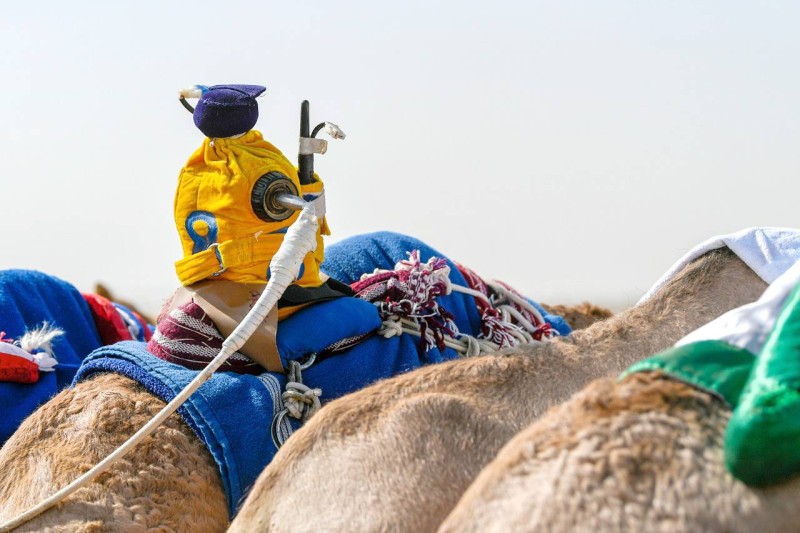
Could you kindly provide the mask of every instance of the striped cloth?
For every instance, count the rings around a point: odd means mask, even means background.
[[[148,351],[163,360],[178,364],[190,369],[202,370],[221,350],[224,339],[204,310],[193,301],[172,310],[167,316],[161,319],[148,345]],[[258,364],[239,352],[235,352],[220,368],[221,371],[230,371],[249,374],[260,374],[265,370]]]

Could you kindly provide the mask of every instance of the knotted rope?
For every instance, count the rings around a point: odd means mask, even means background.
[[[436,297],[450,293],[449,267],[444,259],[433,257],[426,263],[421,262],[419,256],[420,252],[416,250],[409,252],[409,260],[402,260],[397,263],[394,270],[384,270],[376,269],[373,273],[362,276],[361,280],[351,285],[358,297],[376,304],[381,317],[385,320],[391,316],[396,321],[402,318],[413,321],[422,340],[418,347],[421,354],[436,346],[442,351],[446,346],[445,337],[455,337],[459,333],[453,315],[439,305]],[[396,326],[386,325],[394,331],[399,331]]]
[[[302,378],[302,371],[311,366],[315,362],[316,354],[312,354],[311,358],[302,365],[297,361],[289,361],[287,372],[287,382],[282,397],[284,408],[274,416],[271,425],[271,436],[276,448],[280,448],[288,437],[283,435],[279,430],[286,416],[289,416],[304,423],[320,409],[321,405],[319,397],[323,392],[318,388],[311,388],[304,384]]]
[[[389,339],[404,332],[421,338],[418,349],[423,353],[435,346],[441,350],[450,347],[464,357],[493,353],[507,347],[547,342],[558,334],[544,319],[539,311],[511,287],[500,282],[486,282],[469,269],[456,264],[470,287],[464,287],[452,284],[449,278],[450,269],[444,259],[434,257],[425,263],[420,262],[419,251],[409,252],[409,258],[397,263],[393,271],[377,269],[352,285],[358,297],[375,303],[383,322],[377,333]],[[481,316],[481,331],[477,337],[461,333],[453,321],[453,315],[436,302],[436,297],[458,292],[473,296]]]

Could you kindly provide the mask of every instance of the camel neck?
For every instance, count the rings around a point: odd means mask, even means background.
[[[599,322],[588,328],[574,333],[563,341],[553,343],[552,349],[565,355],[600,361],[609,368],[607,373],[618,373],[637,361],[670,347],[687,334],[731,309],[753,301],[758,298],[767,285],[728,249],[720,249],[706,254],[687,266],[684,270],[649,299],[604,321]]]

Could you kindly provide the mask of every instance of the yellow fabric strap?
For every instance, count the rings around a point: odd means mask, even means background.
[[[176,271],[179,279],[185,287],[207,278],[228,268],[234,268],[260,261],[275,254],[284,238],[284,234],[262,234],[257,237],[253,236],[226,241],[203,251],[186,257],[175,263]],[[265,276],[268,263],[265,263]]]

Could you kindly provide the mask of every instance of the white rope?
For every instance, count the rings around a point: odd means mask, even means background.
[[[377,333],[388,339],[396,336],[400,336],[404,331],[403,326],[397,318],[398,317],[393,317],[384,321],[383,321]],[[419,334],[419,331],[416,332]]]
[[[488,297],[483,293],[479,291],[466,287],[458,285],[455,285],[451,283],[449,288],[453,291],[471,295],[476,298],[479,298],[487,303],[487,304],[492,305]]]
[[[37,505],[11,520],[0,525],[0,533],[5,533],[14,529],[34,518],[89,483],[125,455],[142,440],[149,435],[189,398],[231,355],[240,349],[263,321],[286,289],[295,279],[305,255],[316,248],[316,234],[318,221],[312,204],[306,203],[297,219],[288,230],[279,249],[270,262],[271,276],[265,289],[250,311],[224,342],[218,355],[171,401],[153,418],[116,450],[74,481]]]
[[[511,291],[508,290],[503,286],[498,283],[489,282],[487,285],[498,295],[497,301],[501,302],[505,299],[510,300],[523,308],[534,316],[538,322],[544,323],[545,320],[541,313],[525,299],[520,297]]]
[[[302,420],[309,418],[321,408],[321,403],[319,399],[322,393],[321,389],[317,388],[311,388],[301,382],[292,381],[287,383],[286,390],[282,395],[282,399],[289,415],[295,419]]]
[[[508,302],[513,302],[527,311],[540,323],[546,323],[545,319],[537,309],[526,300],[518,296],[498,283],[487,283],[494,294],[491,299],[481,292],[464,286],[448,283],[450,291],[466,294],[482,300],[497,310],[501,314],[500,318],[510,326],[509,334],[517,341],[518,345],[535,344],[544,344],[557,335],[553,330],[543,334],[544,340],[536,340],[532,335],[538,328],[528,320],[521,312]],[[487,339],[483,339],[464,334],[460,334],[458,338],[444,338],[445,346],[453,349],[462,357],[470,357],[498,352],[503,346]],[[384,338],[390,338],[405,333],[422,338],[420,325],[416,321],[392,316],[383,322],[378,331]],[[377,268],[373,274],[378,272]]]
[[[311,388],[304,384],[302,378],[302,371],[310,367],[316,361],[316,353],[313,353],[305,363],[301,364],[297,361],[289,361],[288,365],[287,380],[284,391],[281,396],[281,403],[284,408],[274,416],[271,425],[270,432],[276,449],[280,449],[291,433],[285,435],[281,430],[283,422],[286,416],[290,416],[304,423],[321,408],[320,397],[323,391],[319,388]]]
[[[509,317],[509,315],[518,321],[523,329],[523,331],[535,331],[537,327],[532,324],[516,309],[510,305],[503,305],[499,307],[500,311],[504,314],[505,321],[510,321],[505,317]]]
[[[477,339],[471,336],[464,336],[468,342],[467,350],[463,357],[473,357],[481,354],[481,346]]]
[[[462,333],[458,338],[444,338],[445,346],[453,349],[463,357],[468,357],[497,353],[502,347],[498,344],[486,339],[481,339]],[[378,331],[383,337],[390,338],[405,333],[422,338],[420,326],[414,321],[406,319],[398,319],[393,317],[384,321]],[[514,336],[523,344],[543,344],[548,341],[538,341],[525,332],[522,334],[518,333]]]
[[[525,330],[532,332],[536,330],[535,326],[525,319],[523,315],[511,305],[505,304],[502,302],[509,300],[523,308],[535,317],[535,319],[541,323],[546,321],[539,311],[526,300],[521,298],[498,283],[488,282],[487,285],[496,295],[493,302],[484,293],[467,287],[453,284],[451,287],[452,291],[471,295],[482,300],[504,314],[504,321],[508,321],[508,315],[511,315],[520,322]]]

